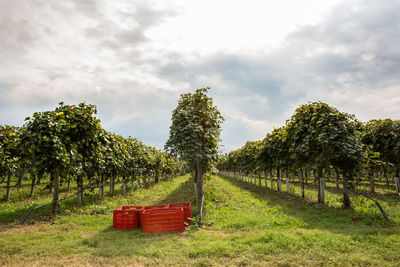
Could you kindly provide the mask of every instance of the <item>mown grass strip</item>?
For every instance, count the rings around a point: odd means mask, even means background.
[[[127,195],[114,198],[106,198],[103,202],[95,203],[61,214],[54,222],[36,222],[32,225],[21,227],[8,224],[0,234],[0,265],[30,265],[34,264],[46,266],[63,265],[78,266],[97,263],[106,265],[111,263],[116,266],[135,265],[192,265],[196,266],[269,265],[275,266],[290,265],[357,265],[396,266],[400,260],[398,249],[400,245],[400,230],[398,225],[390,226],[371,225],[361,221],[356,223],[348,219],[352,212],[301,200],[295,196],[277,192],[236,181],[226,177],[212,176],[205,186],[206,196],[205,226],[200,230],[194,226],[184,233],[144,234],[139,230],[132,231],[111,229],[112,219],[111,210],[123,204],[132,204],[145,205],[194,200],[194,186],[189,176],[183,176],[172,180],[160,183],[149,189],[140,189]]]

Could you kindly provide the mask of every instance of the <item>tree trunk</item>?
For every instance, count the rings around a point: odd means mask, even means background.
[[[159,181],[159,172],[158,167],[155,172],[155,183],[158,183]]]
[[[71,183],[70,177],[67,182],[67,191],[70,191],[70,187]]]
[[[122,178],[122,192],[125,196],[126,192],[126,178],[124,175]]]
[[[305,196],[305,185],[303,176],[303,172],[301,168],[298,172],[299,178],[299,179],[301,182],[301,196],[304,200]]]
[[[52,207],[50,213],[50,217],[54,217],[55,215],[56,210],[59,198],[59,171],[57,168],[52,175],[53,177],[53,188],[54,186],[53,194]]]
[[[31,184],[30,197],[33,197],[34,193],[35,185],[36,175],[32,174],[32,180]]]
[[[10,201],[10,189],[11,177],[11,173],[8,173],[7,180],[6,196],[5,197],[6,201]]]
[[[18,172],[18,179],[16,183],[16,187],[17,187],[21,188],[22,186],[22,182],[25,172],[21,170],[21,171]]]
[[[342,181],[343,187],[343,207],[344,209],[348,209],[351,208],[351,203],[348,192],[348,177],[346,172],[343,172],[343,177]]]
[[[103,199],[104,191],[104,186],[103,177],[100,178],[99,189],[99,200],[102,200]]]
[[[323,204],[325,201],[325,195],[326,183],[326,179],[324,175],[322,173],[321,171],[321,199]]]
[[[198,173],[197,166],[193,174],[194,187],[196,199],[196,203],[199,205],[200,203],[198,202],[199,196],[198,189],[197,184],[198,186]]]
[[[80,207],[83,203],[83,177],[79,175],[77,178],[77,189],[78,191],[77,196],[78,204]]]
[[[375,193],[375,189],[374,178],[373,170],[369,170],[368,172],[368,176],[370,183],[371,189],[371,193]]]
[[[400,197],[400,177],[399,172],[399,168],[397,165],[396,169],[396,173],[395,178],[394,177],[397,192],[399,195]]]
[[[262,179],[261,175],[261,171],[258,171],[259,185],[259,186],[263,186],[262,185],[261,179]]]
[[[280,169],[278,168],[276,169],[277,173],[277,181],[278,191],[281,192],[282,190],[281,186],[280,173]]]
[[[197,198],[199,205],[199,224],[202,225],[203,213],[204,192],[203,178],[203,174],[202,167],[200,159],[197,159],[197,175],[198,173],[197,180],[197,191],[198,195]]]
[[[270,181],[271,189],[273,190],[274,189],[273,180],[273,172],[271,168],[270,170]]]
[[[389,179],[388,175],[387,170],[385,167],[384,170],[383,170],[386,183],[386,185],[389,189],[390,186]]]
[[[317,172],[318,178],[317,176],[318,184],[318,203],[324,203],[325,199],[325,178],[323,176],[323,170],[322,168],[318,168]]]
[[[395,177],[395,182],[396,190],[400,197],[400,181],[399,177]]]
[[[267,171],[265,170],[262,172],[264,173],[264,177],[265,187],[267,187]]]
[[[288,170],[286,169],[285,173],[286,177],[286,185],[287,193],[290,193],[290,189],[289,180]]]
[[[110,186],[109,184],[110,189],[109,194],[112,196],[114,196],[114,183],[115,179],[114,175],[111,175],[110,180]]]

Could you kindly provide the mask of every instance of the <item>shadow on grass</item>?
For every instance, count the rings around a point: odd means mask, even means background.
[[[80,247],[88,253],[96,257],[116,257],[120,256],[125,257],[133,257],[131,256],[141,257],[161,259],[176,254],[178,254],[183,250],[181,240],[188,236],[190,236],[195,232],[188,232],[156,233],[143,233],[141,229],[127,230],[114,229],[110,226],[105,229],[98,232],[92,236],[85,238],[77,243],[76,246]]]
[[[45,201],[40,201],[45,198],[37,198],[31,201],[27,200],[7,203],[2,205],[2,209],[0,212],[0,225],[6,225],[12,223],[19,223],[24,215],[30,210],[43,204],[51,203],[51,196],[47,196],[50,198]],[[46,221],[50,220],[49,216],[51,204],[33,211],[24,224],[32,224],[36,222]],[[70,210],[76,207],[76,198],[74,196],[62,202],[62,208],[59,207],[57,213],[60,214],[64,213],[66,210]],[[60,195],[60,199],[75,193],[67,190],[59,193],[68,193]],[[83,207],[93,203],[92,201],[86,199],[81,207]],[[39,203],[35,202],[39,200]]]
[[[387,222],[379,216],[373,215],[350,209],[348,210],[333,207],[326,204],[317,203],[309,199],[303,199],[299,196],[287,193],[288,192],[279,192],[268,188],[238,180],[230,177],[218,175],[218,176],[233,185],[244,189],[250,192],[253,198],[263,201],[268,201],[268,205],[281,207],[287,215],[292,216],[299,219],[307,224],[309,228],[315,228],[348,234],[350,228],[355,230],[358,226],[368,227],[372,226],[377,227],[382,227],[395,226],[395,224],[391,222]],[[353,221],[354,216],[361,216],[355,221]]]
[[[31,188],[26,186],[24,187],[15,187],[11,188],[10,197],[11,195],[10,201],[6,201],[5,198],[6,188],[0,188],[0,205],[14,202],[23,201],[34,201],[43,198],[52,196],[52,194],[50,193],[48,184],[41,184],[35,186],[35,190],[34,194],[31,198],[30,196],[30,192]],[[67,187],[68,186],[60,186],[60,193],[63,193],[68,192]],[[70,192],[73,188],[71,186]]]
[[[12,223],[19,223],[24,215],[30,210],[43,204],[49,204],[52,200],[52,196],[46,188],[37,190],[39,194],[31,198],[26,198],[22,200],[16,200],[1,203],[2,210],[0,212],[0,225],[4,225]],[[69,198],[59,203],[57,214],[63,215],[67,212],[69,213],[76,209],[83,209],[90,205],[103,203],[98,198],[95,192],[85,188],[85,194],[82,205],[78,206],[76,192],[77,194],[76,187],[71,186],[69,192],[66,187],[60,189],[60,194],[59,198],[62,199],[68,197]],[[36,222],[48,221],[50,220],[49,216],[51,204],[33,211],[24,224],[32,224]],[[114,196],[122,195],[122,189],[116,189]]]

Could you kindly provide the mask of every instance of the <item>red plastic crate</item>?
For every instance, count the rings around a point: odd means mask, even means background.
[[[141,214],[141,226],[144,232],[148,233],[163,232],[182,232],[185,230],[184,221],[184,213],[183,208],[163,208],[159,209],[145,209]]]
[[[184,221],[189,225],[191,225],[192,221],[191,204],[190,202],[185,202],[183,203],[170,203],[168,204],[168,208],[181,207],[183,208],[184,212]]]
[[[134,210],[138,212],[139,211],[143,210],[144,208],[144,206],[131,206],[125,205],[127,206],[121,206],[120,209],[125,210]]]
[[[120,209],[125,210],[131,210],[135,211],[137,215],[136,214],[137,218],[137,224],[135,229],[138,228],[140,228],[140,213],[143,211],[144,207],[145,206],[136,206],[124,205],[126,206],[121,206]]]
[[[145,209],[143,210],[149,210],[149,209],[153,210],[154,209],[167,208],[167,205],[165,204],[161,204],[163,205],[158,205],[146,206],[142,207]]]
[[[144,210],[152,210],[163,209],[167,208],[167,205],[166,204],[163,204],[159,205],[155,205],[147,206],[143,206],[143,210],[140,210],[138,214],[139,218],[140,229],[141,228],[142,228],[143,223],[142,220],[143,220],[141,214],[142,214]]]
[[[139,220],[138,219],[138,213],[136,210],[132,210],[128,209],[124,210],[120,208],[121,209],[113,210],[113,228],[118,229],[137,229]]]

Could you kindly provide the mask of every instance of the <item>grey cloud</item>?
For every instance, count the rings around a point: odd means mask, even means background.
[[[329,15],[320,24],[303,27],[287,36],[283,47],[271,53],[261,53],[251,56],[247,54],[225,54],[217,53],[206,58],[200,58],[189,62],[182,58],[166,65],[160,71],[160,75],[175,82],[184,80],[194,87],[208,85],[215,87],[215,97],[224,109],[245,114],[252,120],[265,120],[272,125],[283,124],[285,119],[289,118],[297,105],[320,100],[335,106],[344,111],[356,114],[362,120],[384,117],[400,118],[400,97],[399,93],[400,63],[400,3],[396,1],[367,1],[346,1],[334,8]],[[247,124],[228,117],[223,127],[232,130],[223,132],[223,139],[230,143],[229,147],[234,147],[235,140],[239,143],[256,138],[254,131],[248,132]],[[248,96],[263,97],[267,100],[264,105],[249,100]],[[258,139],[264,136],[259,134]]]
[[[0,66],[0,124],[22,125],[24,118],[37,111],[54,109],[59,101],[63,101],[67,104],[76,104],[82,101],[98,105],[98,115],[106,129],[126,136],[131,135],[139,138],[150,144],[159,144],[164,142],[168,133],[170,114],[178,97],[178,93],[165,91],[163,87],[155,85],[157,81],[146,80],[146,76],[153,77],[152,68],[143,71],[140,65],[158,63],[154,59],[150,63],[136,51],[147,42],[146,31],[174,14],[173,10],[152,8],[152,1],[142,5],[129,1],[124,2],[127,7],[122,10],[111,10],[106,8],[107,1],[17,1],[2,1],[0,12],[0,52],[3,62]],[[115,19],[128,23],[123,28]]]
[[[297,105],[318,100],[324,101],[344,111],[356,114],[361,119],[388,117],[399,119],[400,113],[400,34],[400,4],[396,1],[345,1],[339,5],[319,24],[303,27],[287,36],[282,47],[272,52],[242,51],[235,53],[217,52],[207,56],[195,56],[160,50],[150,51],[147,45],[152,42],[147,35],[148,30],[176,14],[173,8],[156,8],[149,2],[139,4],[135,1],[117,2],[126,5],[121,9],[110,10],[108,1],[15,1],[2,1],[0,12],[0,56],[4,62],[0,66],[0,124],[22,125],[24,117],[29,116],[33,111],[52,109],[61,101],[71,104],[83,101],[97,105],[105,129],[127,136],[132,135],[160,148],[167,138],[171,112],[175,106],[181,92],[211,85],[210,93],[225,117],[222,135],[225,151],[241,146],[245,141],[261,139],[274,126],[280,126],[289,118]]]
[[[100,19],[98,18],[102,18],[103,14],[100,10],[101,1],[93,0],[83,0],[85,1],[79,0],[72,0],[71,3],[73,4],[74,12],[76,12],[84,15],[90,17]],[[60,10],[61,12],[65,10]]]

